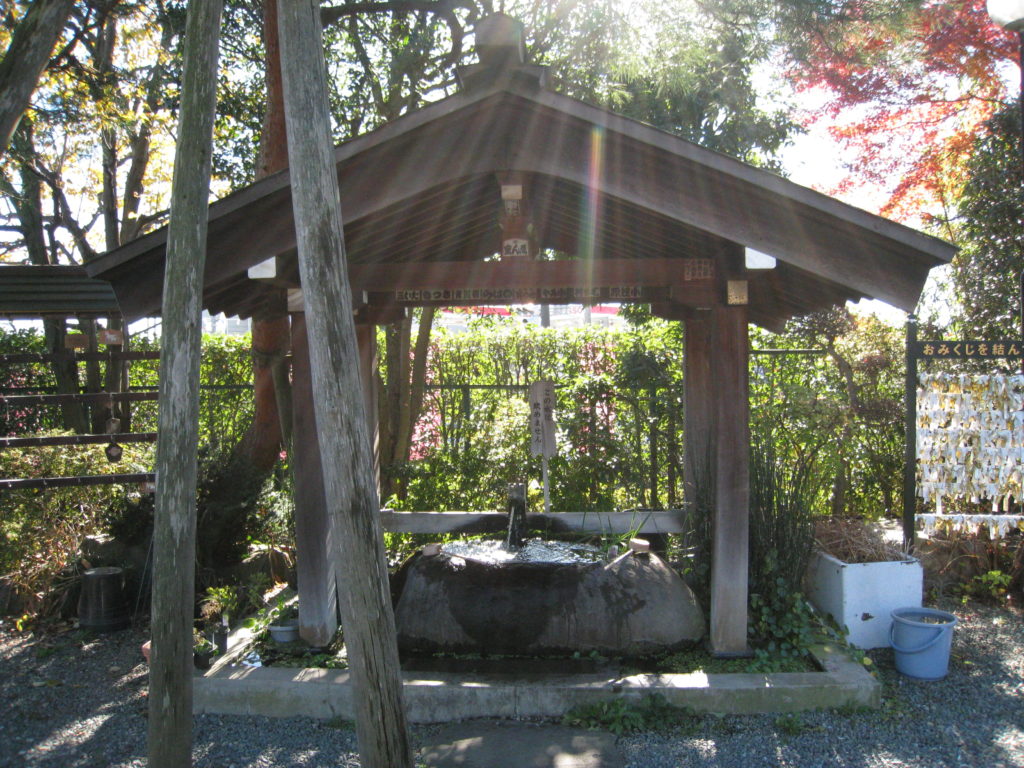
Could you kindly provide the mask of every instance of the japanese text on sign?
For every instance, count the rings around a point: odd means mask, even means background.
[[[555,396],[554,389],[554,382],[550,380],[539,380],[530,385],[530,411],[531,455],[555,456],[556,450],[554,411]]]
[[[640,286],[614,286],[610,287],[578,288],[573,287],[557,288],[514,288],[494,289],[490,288],[456,289],[404,289],[395,291],[396,302],[447,301],[471,301],[484,303],[493,302],[511,302],[541,300],[563,300],[564,304],[584,300],[609,300],[644,299],[653,294],[650,290]]]
[[[910,351],[916,358],[933,359],[961,359],[965,358],[976,359],[1024,357],[1024,341],[1018,340],[973,340],[967,341],[945,340],[937,341],[920,341],[912,343]]]

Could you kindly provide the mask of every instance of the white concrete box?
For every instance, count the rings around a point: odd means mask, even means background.
[[[891,611],[896,608],[921,606],[923,591],[923,572],[920,562],[915,558],[889,562],[845,563],[830,555],[816,551],[811,558],[806,581],[808,598],[819,611],[833,616],[840,626],[846,626],[849,631],[848,641],[862,650],[890,646]]]

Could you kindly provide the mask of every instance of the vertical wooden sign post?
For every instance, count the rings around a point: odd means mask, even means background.
[[[393,613],[390,598],[377,491],[367,431],[344,243],[339,188],[334,162],[319,4],[314,0],[288,0],[278,8],[288,147],[300,273],[309,337],[310,366],[326,499],[338,538],[336,556],[342,564],[344,585],[339,598],[353,684],[355,715],[361,765],[365,768],[412,768],[412,758],[407,732]]]
[[[549,458],[556,454],[556,430],[554,418],[554,405],[555,401],[554,382],[550,380],[537,380],[530,385],[531,455],[542,457],[542,477],[544,500],[544,514],[550,514]]]
[[[215,111],[221,0],[191,0],[187,13],[181,109],[173,176],[162,311],[163,324],[161,355],[153,553],[152,648],[149,689],[148,752],[150,768],[180,768],[191,765],[194,589],[199,376],[201,349],[201,297],[205,256],[213,123]]]

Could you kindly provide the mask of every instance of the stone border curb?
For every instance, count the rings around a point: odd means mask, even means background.
[[[657,693],[669,703],[698,713],[739,714],[792,712],[841,707],[879,707],[881,702],[881,685],[863,666],[848,658],[840,649],[821,645],[813,650],[822,672],[759,674],[686,674],[638,675],[616,678],[596,674],[567,676],[537,675],[488,675],[403,673],[408,720],[414,723],[448,722],[473,718],[559,718],[575,706],[622,697],[634,700]],[[324,719],[353,717],[351,686],[348,671],[317,669],[231,667],[231,662],[239,655],[236,649],[194,680],[193,712],[278,717],[303,716]]]

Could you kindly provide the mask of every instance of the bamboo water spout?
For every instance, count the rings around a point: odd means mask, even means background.
[[[526,492],[524,484],[511,484],[508,490],[508,513],[509,517],[508,532],[506,540],[506,548],[510,551],[517,551],[522,547],[525,539],[526,525]]]

